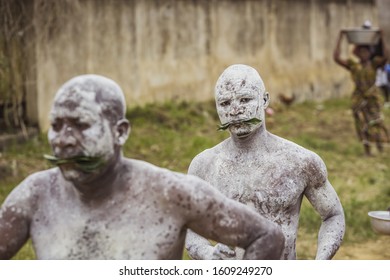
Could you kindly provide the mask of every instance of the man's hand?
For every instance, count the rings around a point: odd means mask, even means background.
[[[217,243],[214,247],[213,255],[212,259],[217,260],[223,260],[235,258],[236,254],[235,250],[230,248],[229,246],[219,243]]]

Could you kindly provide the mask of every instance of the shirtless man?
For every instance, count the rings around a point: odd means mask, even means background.
[[[212,148],[206,150],[195,157],[189,166],[189,173],[197,176],[207,181],[227,196],[251,207],[281,227],[285,236],[285,248],[281,259],[296,259],[296,242],[298,230],[299,213],[303,196],[306,196],[316,211],[320,214],[322,221],[318,239],[317,259],[331,259],[339,248],[344,234],[345,224],[343,210],[337,195],[327,178],[327,173],[325,165],[318,155],[298,145],[268,132],[265,125],[265,111],[269,102],[269,95],[266,91],[262,80],[256,70],[246,65],[232,65],[223,72],[216,83],[215,92],[216,106],[220,120],[222,124],[221,129],[228,129],[231,137]],[[235,249],[219,244],[213,246],[204,238],[190,232],[187,237],[186,246],[190,256],[195,259],[218,259],[241,258],[239,249]]]
[[[189,228],[201,235],[228,244],[247,248],[245,258],[252,259],[276,259],[280,257],[284,244],[284,237],[278,226],[262,217],[251,209],[225,197],[204,181],[194,176],[175,173],[138,160],[123,157],[122,148],[129,134],[129,123],[125,118],[125,101],[121,88],[110,79],[95,75],[86,75],[73,78],[62,86],[56,94],[50,117],[52,125],[47,135],[54,155],[46,157],[59,167],[32,174],[13,190],[2,205],[0,215],[0,259],[11,258],[24,244],[30,236],[38,259],[181,259],[187,230]]]

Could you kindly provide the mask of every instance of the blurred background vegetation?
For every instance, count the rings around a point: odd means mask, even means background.
[[[390,205],[390,146],[386,144],[384,153],[367,158],[363,156],[363,149],[355,134],[348,98],[317,102],[307,102],[285,106],[281,104],[270,104],[275,112],[273,116],[267,116],[266,124],[270,132],[293,141],[319,154],[327,165],[330,180],[339,195],[344,208],[347,226],[344,242],[335,259],[390,259],[390,253],[388,249],[389,236],[379,236],[372,231],[367,213],[372,210],[386,210]],[[193,157],[200,152],[218,143],[230,135],[226,132],[217,132],[218,119],[213,101],[205,102],[172,102],[160,104],[151,104],[131,109],[126,113],[132,125],[132,132],[124,148],[125,156],[147,161],[159,166],[185,173]],[[51,151],[44,134],[32,138],[23,144],[15,143],[4,148],[0,154],[0,204],[4,200],[7,194],[24,178],[33,172],[50,167],[49,163],[45,162],[42,155]],[[297,243],[298,259],[313,259],[316,252],[316,240],[320,222],[320,218],[305,199],[301,211],[299,235]],[[14,258],[19,259],[29,259],[34,258],[31,242]],[[384,110],[387,127],[389,126],[390,110]]]

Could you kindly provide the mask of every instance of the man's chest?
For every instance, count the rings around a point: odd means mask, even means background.
[[[156,259],[173,258],[172,254],[178,246],[184,242],[182,227],[178,221],[171,217],[164,219],[159,212],[154,210],[154,215],[141,206],[136,210],[117,209],[106,213],[93,212],[88,213],[76,208],[72,209],[58,209],[57,214],[38,212],[31,226],[31,235],[38,258],[49,259]]]
[[[305,181],[298,170],[294,166],[271,162],[267,164],[261,164],[254,161],[248,161],[244,162],[236,161],[220,161],[219,164],[214,165],[213,169],[209,169],[203,178],[217,188],[224,194],[230,198],[237,200],[245,204],[252,206],[264,214],[272,212],[278,212],[290,209],[300,203],[305,185]]]

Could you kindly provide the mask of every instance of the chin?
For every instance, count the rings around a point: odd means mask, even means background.
[[[230,132],[238,138],[244,138],[248,136],[252,133],[252,130],[251,130],[247,128],[243,129],[245,128],[239,128],[237,129],[231,129],[231,131]]]
[[[94,177],[94,173],[87,173],[73,169],[67,169],[59,167],[63,176],[66,180],[71,182],[74,183],[84,183],[89,181]]]
[[[244,139],[253,134],[261,127],[258,125],[252,125],[248,124],[250,125],[240,125],[242,126],[231,127],[230,132],[233,135],[237,138],[240,139]]]
[[[230,133],[235,135],[235,136],[239,138],[244,137],[252,133],[252,129],[247,125],[240,125],[238,126],[232,126],[230,129]]]

